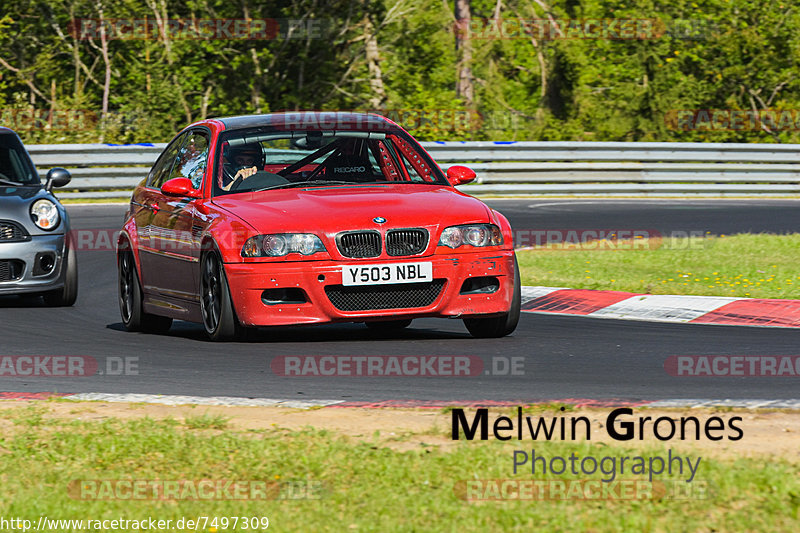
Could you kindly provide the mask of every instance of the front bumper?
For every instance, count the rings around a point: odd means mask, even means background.
[[[54,235],[42,235],[32,236],[29,241],[8,243],[0,241],[0,262],[13,261],[15,266],[10,269],[19,275],[11,276],[17,279],[6,281],[0,281],[0,295],[32,293],[47,291],[63,287],[65,271],[62,267],[64,254],[65,235],[61,234]],[[43,256],[51,256],[54,264],[50,270],[43,270],[37,266]],[[20,265],[19,271],[16,265]]]
[[[452,318],[499,315],[508,312],[513,298],[514,255],[512,250],[493,250],[489,252],[464,253],[386,260],[370,260],[227,263],[225,268],[232,299],[239,321],[248,326],[287,325],[333,322],[362,322],[366,321],[429,317],[448,317]],[[381,264],[388,262],[433,262],[433,280],[444,284],[430,305],[410,308],[368,309],[347,312],[334,305],[326,292],[325,287],[334,289],[342,285],[342,266]],[[261,297],[266,289],[290,289],[302,291],[305,301],[301,303],[266,303]],[[495,292],[462,294],[463,283],[471,278],[497,278],[499,286]]]

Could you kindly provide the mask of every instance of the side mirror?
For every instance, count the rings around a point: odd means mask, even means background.
[[[456,165],[448,167],[446,174],[447,178],[451,185],[455,186],[471,182],[475,179],[476,173],[471,168],[460,165]]]
[[[187,178],[180,177],[171,179],[164,183],[161,187],[161,192],[166,195],[183,197],[200,198],[201,194],[200,191],[194,189],[192,182]]]
[[[59,167],[54,167],[47,172],[45,189],[49,191],[54,187],[62,187],[68,184],[71,180],[71,174],[66,169]]]

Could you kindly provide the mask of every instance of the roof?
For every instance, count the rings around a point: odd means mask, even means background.
[[[273,126],[288,129],[329,129],[333,130],[345,127],[349,129],[370,129],[397,126],[391,120],[376,114],[345,111],[294,111],[288,112],[213,118],[225,124],[226,129],[234,129],[261,126]]]

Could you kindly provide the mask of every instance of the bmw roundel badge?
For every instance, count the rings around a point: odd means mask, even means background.
[[[378,216],[378,217],[373,218],[373,222],[377,223],[378,224],[382,224],[386,222],[386,219],[382,217]]]

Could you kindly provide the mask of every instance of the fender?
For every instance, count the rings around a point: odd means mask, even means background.
[[[241,263],[243,260],[240,253],[247,239],[257,234],[257,231],[249,225],[238,219],[231,220],[227,218],[217,218],[211,221],[204,231],[201,237],[201,253],[210,250],[215,249],[220,253],[223,263]]]
[[[510,250],[514,250],[513,235],[513,231],[509,222],[505,216],[499,212],[492,209],[491,212],[494,223],[499,226],[503,235],[503,249]]]
[[[141,280],[141,270],[139,256],[139,241],[137,229],[132,217],[127,219],[117,238],[115,259],[119,264],[119,252],[124,247],[132,252],[134,256],[134,262],[137,272]]]

